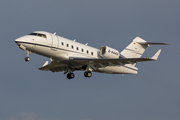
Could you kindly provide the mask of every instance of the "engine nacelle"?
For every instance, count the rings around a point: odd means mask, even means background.
[[[119,51],[116,50],[107,46],[102,46],[100,49],[99,55],[104,58],[119,58]]]

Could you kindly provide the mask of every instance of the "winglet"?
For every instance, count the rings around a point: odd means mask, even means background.
[[[46,66],[46,64],[47,66],[49,62],[47,60],[42,67]]]
[[[160,48],[156,53],[152,58],[152,59],[157,60],[160,54],[161,50]]]

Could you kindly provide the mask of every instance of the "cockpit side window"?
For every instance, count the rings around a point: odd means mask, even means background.
[[[47,38],[45,34],[37,33],[31,33],[27,35],[31,35],[38,36],[40,37]]]
[[[31,33],[27,35],[32,35],[37,36],[37,33]]]
[[[39,32],[37,36],[39,36],[45,38],[46,38],[46,35],[44,34],[39,34]]]

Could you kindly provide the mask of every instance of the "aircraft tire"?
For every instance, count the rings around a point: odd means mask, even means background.
[[[69,73],[67,75],[68,80],[69,79],[71,79],[71,77]]]
[[[89,79],[92,75],[92,72],[90,71],[85,71],[84,74],[85,77],[89,77]]]
[[[30,57],[25,57],[25,61],[28,62],[26,61],[30,61]]]
[[[92,72],[88,72],[87,75],[89,78],[92,76]]]
[[[84,72],[84,76],[87,77],[87,72]]]
[[[75,77],[74,73],[68,73],[67,76],[68,79],[73,79]]]
[[[74,73],[70,73],[71,80],[72,79],[75,77]]]

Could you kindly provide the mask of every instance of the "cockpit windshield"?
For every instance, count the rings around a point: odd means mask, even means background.
[[[40,37],[47,38],[45,34],[37,33],[31,33],[27,35],[31,35],[38,36]]]

